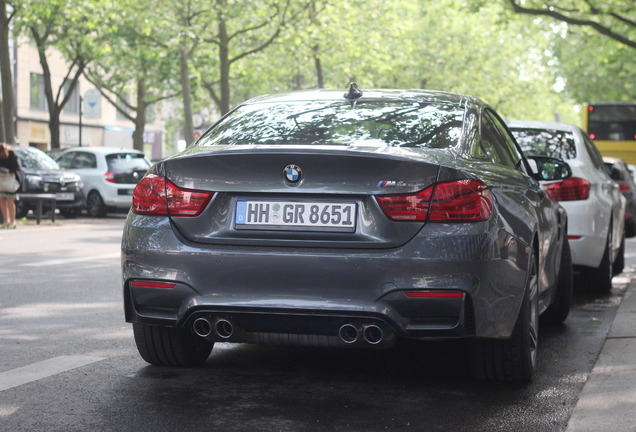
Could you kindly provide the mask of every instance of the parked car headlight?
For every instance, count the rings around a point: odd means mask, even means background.
[[[43,180],[41,176],[33,175],[29,175],[31,176],[27,176],[27,181],[29,190],[37,190],[42,189],[43,185]]]

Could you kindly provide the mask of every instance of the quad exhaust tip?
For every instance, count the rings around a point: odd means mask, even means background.
[[[219,319],[215,325],[215,330],[217,335],[222,338],[226,339],[230,338],[233,334],[234,330],[233,326],[231,322],[225,319]]]
[[[355,343],[359,337],[359,332],[357,327],[351,324],[345,324],[340,327],[338,334],[340,338],[344,343],[349,344]]]
[[[357,342],[361,337],[366,342],[372,345],[376,345],[382,342],[385,335],[383,330],[378,325],[372,324],[366,325],[361,328],[351,323],[348,323],[343,325],[339,328],[338,335],[341,341],[347,344],[352,344]]]
[[[226,339],[230,338],[234,333],[234,326],[229,320],[223,319],[219,319],[213,324],[206,318],[197,318],[193,324],[193,329],[196,334],[201,337],[206,338],[210,336],[214,332],[219,338]]]
[[[211,323],[207,319],[203,318],[199,318],[194,321],[193,325],[193,329],[196,334],[201,337],[207,337],[211,334],[212,330]]]
[[[369,325],[364,328],[363,332],[363,336],[366,342],[373,345],[379,344],[382,340],[384,336],[384,333],[380,327],[376,325]]]

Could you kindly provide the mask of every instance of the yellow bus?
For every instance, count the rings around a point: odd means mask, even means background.
[[[597,104],[584,104],[583,109],[583,128],[589,135],[603,156],[609,156],[623,159],[629,164],[636,165],[636,103],[599,103]]]

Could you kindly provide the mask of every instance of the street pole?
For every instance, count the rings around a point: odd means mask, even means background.
[[[81,95],[79,97],[79,143],[79,147],[82,147],[82,115],[83,99]]]

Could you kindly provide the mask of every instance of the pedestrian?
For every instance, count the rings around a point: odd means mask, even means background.
[[[15,201],[23,177],[19,161],[13,149],[6,143],[0,141],[0,209],[3,219],[3,224],[0,229],[16,229],[16,210]]]

